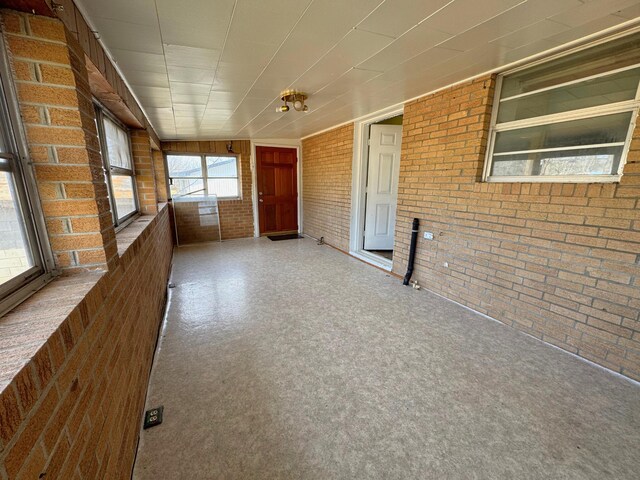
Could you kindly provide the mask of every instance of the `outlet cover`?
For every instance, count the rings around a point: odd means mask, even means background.
[[[160,406],[146,411],[145,414],[143,429],[147,429],[157,425],[161,424],[163,419],[163,406]]]

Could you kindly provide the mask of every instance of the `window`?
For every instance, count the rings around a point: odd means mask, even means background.
[[[31,200],[37,198],[31,172],[24,162],[26,158],[26,149],[16,129],[18,123],[17,106],[10,102],[14,95],[9,79],[4,46],[0,40],[0,314],[5,312],[27,297],[52,277],[53,261],[47,242],[43,217],[38,202]]]
[[[240,198],[240,191],[238,169],[238,157],[234,155],[194,154],[168,154],[166,158],[171,187],[171,194],[173,198],[189,195],[216,195],[220,198]]]
[[[120,225],[137,214],[138,210],[135,182],[135,176],[128,131],[120,124],[97,105],[96,110],[96,116],[105,171],[105,178],[109,192],[109,197],[115,226]]]
[[[572,182],[617,181],[621,177],[640,103],[640,34],[637,33],[499,76],[491,130],[491,136],[484,176],[487,181],[557,181]]]

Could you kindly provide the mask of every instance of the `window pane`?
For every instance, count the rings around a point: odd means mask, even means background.
[[[134,197],[133,177],[122,175],[116,175],[112,175],[113,193],[119,220],[136,211],[136,207]]]
[[[201,156],[179,155],[168,155],[167,160],[169,175],[171,177],[203,177],[202,171]]]
[[[640,78],[640,68],[629,70],[568,86],[546,91],[528,96],[504,101],[499,104],[498,122],[505,122],[585,108],[629,100],[634,100]]]
[[[172,197],[179,197],[187,195],[196,194],[204,195],[204,183],[202,178],[173,178],[172,183],[170,188]]]
[[[214,194],[220,197],[239,197],[238,182],[237,178],[217,178],[215,179],[207,179],[208,185],[209,194]]]
[[[529,92],[593,75],[640,63],[640,34],[634,34],[563,57],[528,68],[505,77],[502,85],[501,98],[505,98],[519,94]]]
[[[569,147],[573,146],[603,144],[608,143],[625,142],[631,119],[631,111],[618,114],[601,116],[585,119],[505,131],[497,133],[494,149],[494,153],[512,152],[528,150]]]
[[[108,152],[109,165],[115,167],[119,167],[132,170],[132,163],[128,139],[128,133],[105,116],[103,119],[104,128]]]
[[[230,177],[237,178],[238,175],[237,170],[237,161],[236,157],[232,157],[226,156],[222,157],[210,156],[206,156],[207,174],[208,177]]]
[[[26,237],[24,223],[16,199],[12,176],[6,172],[0,172],[0,283],[3,283],[23,273],[34,265]]]
[[[493,156],[491,176],[523,176],[527,175],[546,176],[579,175],[609,175],[616,174],[620,163],[623,147],[607,147],[521,154]]]

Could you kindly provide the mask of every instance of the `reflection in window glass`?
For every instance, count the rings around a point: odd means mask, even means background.
[[[34,265],[29,246],[25,233],[24,222],[20,213],[14,189],[12,175],[7,172],[0,172],[0,283],[4,283],[25,272]]]
[[[539,175],[543,176],[576,175],[608,175],[617,170],[622,155],[623,147],[610,147],[539,152],[520,154],[496,155],[493,162],[491,175],[508,176]]]
[[[631,111],[620,114],[601,116],[591,118],[504,131],[497,134],[495,142],[494,153],[516,152],[526,150],[546,149],[572,147],[586,145],[595,145],[617,143],[624,143],[627,135],[631,118]]]
[[[235,157],[218,157],[206,156],[207,176],[210,178],[222,177],[237,178],[237,161]]]
[[[172,154],[166,156],[171,186],[171,192],[173,197],[188,195],[216,195],[221,198],[238,198],[240,194],[240,189],[238,171],[238,157],[229,155],[176,155]]]
[[[220,197],[238,197],[238,182],[236,178],[219,178],[213,179],[209,178],[207,181],[208,185],[208,190],[210,194],[214,194]]]
[[[167,156],[168,162],[169,177],[202,177],[202,169],[201,156],[173,155]]]
[[[193,194],[203,195],[205,194],[204,187],[204,183],[202,178],[172,178],[171,191],[172,197],[179,197],[187,195],[195,195]]]
[[[136,206],[134,192],[133,177],[125,175],[117,175],[115,174],[111,176],[113,188],[113,194],[119,218],[125,217],[136,211]]]

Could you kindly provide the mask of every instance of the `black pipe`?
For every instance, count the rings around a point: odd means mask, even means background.
[[[414,217],[412,225],[412,230],[410,247],[407,271],[403,281],[403,285],[408,285],[412,275],[414,266],[416,244],[419,231],[419,219]]]

